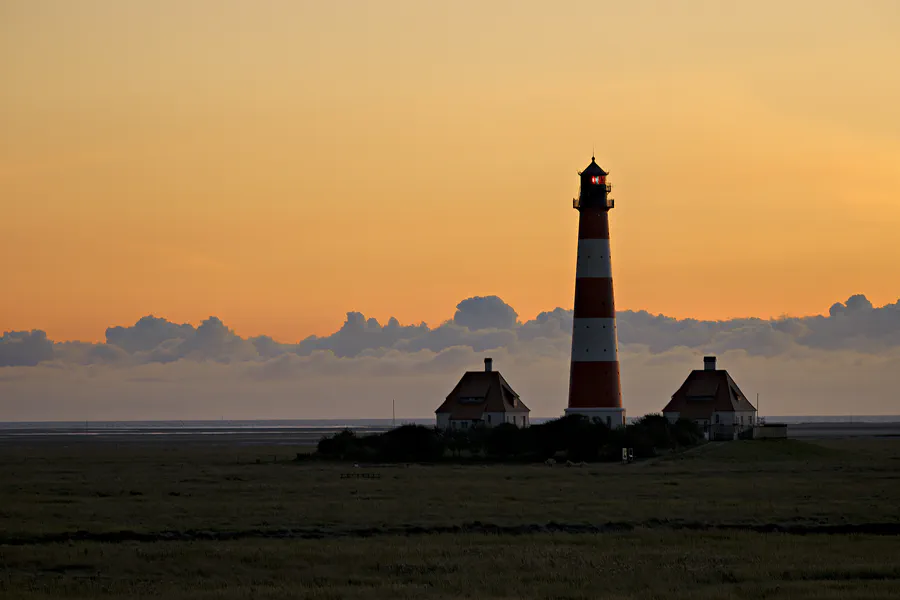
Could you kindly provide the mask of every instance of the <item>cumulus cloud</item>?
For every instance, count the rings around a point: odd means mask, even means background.
[[[140,319],[133,326],[127,327],[116,326],[106,329],[106,340],[108,344],[116,346],[130,353],[153,350],[168,340],[177,339],[185,339],[192,336],[195,332],[194,327],[187,324],[175,324],[164,319],[149,315]]]
[[[834,304],[830,307],[829,314],[833,317],[843,315],[870,311],[874,308],[871,302],[862,294],[852,295],[844,304],[839,302]]]
[[[381,326],[377,320],[373,318],[366,319],[362,313],[356,312],[348,312],[344,323],[340,329],[332,335],[322,338],[312,336],[300,342],[296,350],[300,354],[308,354],[317,350],[330,350],[338,356],[355,356],[368,349],[383,348],[389,348],[404,340],[409,340],[425,335],[431,331],[425,323],[409,326],[402,326],[397,319],[391,318],[386,326]]]
[[[618,314],[619,342],[646,344],[653,353],[681,346],[706,350],[741,348],[752,354],[774,356],[783,351],[789,343],[811,348],[832,349],[852,349],[867,352],[878,352],[900,346],[900,301],[876,309],[864,295],[855,295],[846,301],[832,306],[827,317],[819,316],[767,320],[757,319],[736,319],[721,321],[701,321],[690,319],[679,320],[661,315],[651,315],[643,311],[634,312],[628,311]]]
[[[121,362],[128,356],[135,362],[171,362],[182,359],[228,362],[271,359],[286,354],[305,356],[326,350],[338,357],[376,356],[389,350],[413,353],[425,350],[437,352],[454,347],[468,347],[478,352],[524,346],[566,348],[572,329],[572,311],[558,308],[521,323],[515,310],[496,296],[468,298],[459,303],[453,318],[433,328],[424,323],[403,325],[394,317],[384,325],[360,312],[348,312],[342,326],[330,336],[310,336],[298,343],[280,343],[268,336],[242,339],[217,318],[212,316],[196,328],[148,315],[129,327],[118,326],[107,329],[107,343],[75,350],[42,338],[28,341],[34,345],[43,344],[42,355],[27,346],[11,346],[19,340],[10,338],[4,354],[9,364],[31,365],[55,357],[74,362]],[[832,306],[829,315],[769,320],[752,318],[711,321],[673,318],[641,311],[618,312],[619,344],[645,346],[651,354],[682,347],[702,352],[722,352],[741,349],[752,355],[774,357],[796,346],[834,350],[851,349],[873,353],[900,346],[900,302],[875,309],[865,296],[857,295]],[[25,336],[20,332],[9,336]]]
[[[177,358],[191,358],[197,360],[212,360],[220,362],[227,362],[253,360],[259,357],[256,347],[252,342],[240,338],[217,317],[210,317],[204,321],[191,336],[181,341],[174,349]]]
[[[31,331],[5,332],[0,339],[0,367],[13,366],[33,366],[45,361],[53,359],[54,355],[53,343],[47,337],[45,332],[38,330]]]
[[[480,369],[482,359],[489,355],[537,416],[559,414],[565,404],[573,312],[559,307],[521,323],[515,310],[496,296],[469,298],[459,303],[453,318],[432,328],[423,323],[404,326],[392,317],[385,325],[358,312],[349,312],[343,325],[331,335],[307,338],[297,343],[282,343],[266,336],[243,339],[218,318],[212,316],[196,327],[149,316],[130,326],[110,327],[104,344],[72,342],[54,343],[41,331],[5,333],[0,344],[0,419],[41,418],[208,418],[226,414],[230,418],[379,417],[394,399],[406,416],[428,416],[465,369]],[[833,305],[826,316],[775,319],[681,320],[640,311],[619,312],[618,324],[623,391],[630,415],[658,410],[691,369],[699,367],[702,355],[713,352],[751,398],[760,392],[766,414],[830,414],[899,412],[895,390],[900,388],[900,302],[876,308],[861,294]]]
[[[453,319],[453,324],[473,330],[484,329],[512,329],[517,323],[518,315],[514,309],[496,296],[488,296],[486,297],[473,297],[462,301],[457,305],[457,309]]]

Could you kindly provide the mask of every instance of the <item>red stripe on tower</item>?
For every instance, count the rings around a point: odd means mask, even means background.
[[[615,204],[607,197],[611,187],[606,181],[607,173],[600,168],[592,156],[592,162],[581,174],[580,196],[572,203],[579,212],[578,241],[571,362],[568,407],[565,414],[577,414],[599,419],[611,427],[624,426],[625,412],[622,406],[617,347],[617,340],[609,238],[609,211]]]

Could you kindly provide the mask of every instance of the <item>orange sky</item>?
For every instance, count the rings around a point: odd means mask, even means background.
[[[572,302],[577,214],[571,207],[579,170],[589,162],[592,144],[614,187],[612,227],[617,307],[699,318],[818,313],[854,293],[865,293],[877,306],[900,297],[900,24],[897,2],[653,2],[315,2],[6,0],[0,4],[0,277],[0,330],[42,328],[54,339],[100,340],[107,325],[132,323],[146,313],[194,323],[215,314],[243,335],[268,334],[284,342],[336,330],[348,309],[405,322],[440,322],[465,296],[498,294],[525,317]]]

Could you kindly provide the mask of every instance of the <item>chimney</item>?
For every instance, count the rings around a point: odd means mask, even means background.
[[[492,370],[492,358],[485,358],[484,361],[485,368],[485,372],[491,372]]]
[[[711,371],[716,370],[716,356],[705,356],[704,359],[704,370]]]

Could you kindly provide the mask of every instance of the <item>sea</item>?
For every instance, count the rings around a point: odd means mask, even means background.
[[[118,438],[136,436],[251,436],[264,439],[267,435],[282,436],[288,433],[308,439],[347,429],[359,432],[375,432],[382,431],[404,424],[430,425],[434,423],[433,418],[409,418],[383,419],[294,419],[238,420],[215,419],[211,420],[146,420],[124,421],[16,421],[0,422],[0,439],[18,438],[32,436],[90,436],[95,437],[114,436]],[[792,424],[900,424],[900,415],[801,415],[797,416],[766,416],[766,421]],[[539,423],[552,418],[534,418],[531,423]]]

